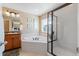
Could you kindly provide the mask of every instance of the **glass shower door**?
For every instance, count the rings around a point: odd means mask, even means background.
[[[47,49],[49,53],[55,56],[54,52],[53,51],[53,45],[54,47],[53,43],[57,40],[57,17],[53,15],[53,12],[49,12],[51,13],[48,13],[48,37],[46,38],[48,38],[47,42],[48,40],[47,45],[48,49]]]
[[[48,26],[47,31],[48,29],[47,33],[48,33],[47,37],[48,35],[47,40],[47,50],[51,55],[52,51],[51,46],[52,48],[51,43],[51,27],[52,27],[51,23],[52,25],[51,20],[51,13],[48,13]]]
[[[53,37],[53,53],[59,56],[75,56],[77,53],[76,54],[77,50],[77,30],[75,29],[77,29],[76,25],[77,27],[76,23],[77,25],[76,21],[77,23],[76,17],[77,19],[76,14],[76,5],[75,4],[71,4],[67,6],[66,6],[55,11],[53,11],[53,17],[52,15],[53,19],[53,30],[54,34],[52,35]]]
[[[77,27],[77,22],[76,17],[77,19],[76,15],[78,15],[74,13],[76,13],[76,4],[73,4],[69,5],[63,8],[58,9],[58,10],[50,12],[49,14],[48,12],[48,31],[47,46],[47,51],[51,54],[55,56],[55,55],[62,56],[73,56],[77,55],[78,48],[77,45],[77,29],[76,31]]]
[[[56,33],[56,29],[55,31],[56,27],[54,27],[54,31],[53,30],[53,26],[55,26],[56,23],[53,23],[53,12],[49,12],[51,13],[48,13],[48,31],[47,44],[47,49],[49,53],[55,56],[55,54],[53,52],[53,41],[57,40],[56,39],[56,35],[55,37]],[[55,22],[55,21],[54,20],[54,22]],[[53,24],[54,24],[55,25],[53,25]]]

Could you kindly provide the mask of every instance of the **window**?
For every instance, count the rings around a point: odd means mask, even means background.
[[[37,18],[35,19],[34,20],[34,32],[38,32],[38,18]]]
[[[41,27],[42,32],[48,33],[47,32],[47,18],[45,14],[43,17],[42,15],[42,19],[41,23],[42,27],[41,25],[42,29]]]

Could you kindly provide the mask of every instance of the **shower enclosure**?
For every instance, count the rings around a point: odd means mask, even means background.
[[[77,9],[76,4],[73,4],[67,3],[59,7],[48,13],[48,30],[47,28],[48,32],[47,30],[48,35],[47,40],[47,49],[48,53],[49,53],[55,56],[57,55],[60,56],[70,56],[74,55],[72,56],[76,55],[77,51],[77,31],[76,33],[77,29],[76,31],[77,27],[77,12],[76,14]]]
[[[47,45],[48,47],[47,51],[53,55],[55,56],[55,54],[53,52],[53,41],[56,41],[57,39],[56,35],[57,37],[57,24],[56,26],[57,20],[56,21],[57,17],[55,16],[53,16],[53,12],[49,12],[48,15],[48,38],[47,36],[48,40],[46,41],[48,41]],[[53,19],[54,19],[54,20],[53,21]]]

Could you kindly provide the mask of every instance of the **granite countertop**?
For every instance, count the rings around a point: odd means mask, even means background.
[[[15,33],[5,33],[8,34],[19,34],[17,32]]]
[[[20,34],[20,32],[5,32],[5,34]]]

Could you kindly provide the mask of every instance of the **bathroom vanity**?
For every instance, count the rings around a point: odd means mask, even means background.
[[[5,51],[14,49],[21,48],[21,37],[20,33],[15,33],[17,32],[13,33],[9,32],[11,33],[6,33],[5,36],[5,41],[7,41],[7,44],[5,46]]]
[[[3,7],[2,11],[3,9],[3,15],[4,23],[4,27],[5,35],[4,33],[5,37],[5,41],[7,41],[7,44],[5,46],[5,51],[11,51],[16,49],[21,48],[21,35],[20,30],[21,22],[20,17],[17,17],[17,16],[19,13],[15,10],[9,8]],[[9,17],[7,13],[11,14],[9,15]]]

